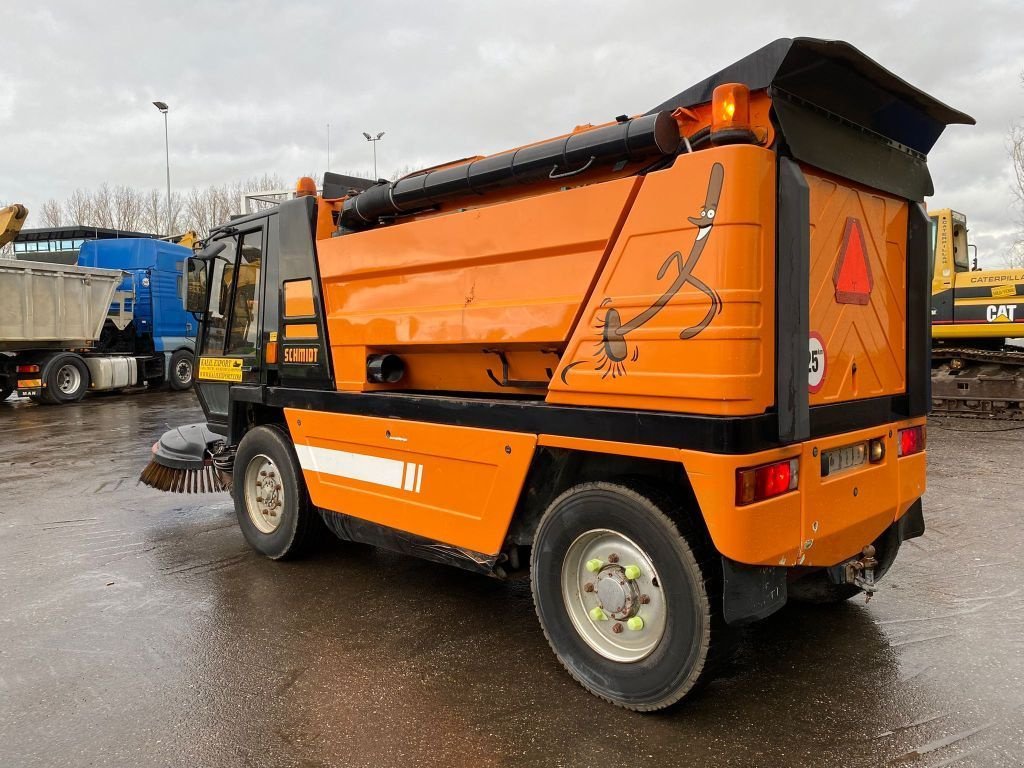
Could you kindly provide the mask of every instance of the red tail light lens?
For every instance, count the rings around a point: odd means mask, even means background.
[[[16,366],[16,373],[38,373],[40,369],[38,365],[33,364],[29,365],[20,365]]]
[[[771,498],[798,489],[799,460],[794,458],[756,467],[737,470],[736,479],[736,504],[740,506]]]
[[[926,441],[926,431],[925,426],[921,425],[904,429],[898,430],[898,455],[902,457],[918,453],[925,449]]]

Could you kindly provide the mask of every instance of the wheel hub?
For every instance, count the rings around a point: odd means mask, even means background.
[[[284,508],[284,491],[278,469],[272,459],[261,453],[251,459],[245,471],[245,500],[247,512],[253,524],[261,533],[268,534],[273,533],[280,524]]]
[[[664,635],[667,621],[665,597],[652,559],[641,547],[624,535],[612,530],[596,529],[580,535],[568,548],[562,565],[561,584],[565,607],[575,629],[590,648],[606,658],[620,662],[634,662],[643,659],[655,649]]]
[[[598,576],[595,591],[601,608],[616,620],[626,620],[635,614],[639,604],[640,593],[637,584],[628,580],[621,565],[609,565],[604,567]]]

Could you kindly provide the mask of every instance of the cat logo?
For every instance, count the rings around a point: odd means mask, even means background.
[[[290,346],[284,348],[284,363],[289,364],[316,364],[318,361],[318,347],[313,346],[295,347]]]
[[[1017,308],[1017,304],[1011,304],[1007,305],[989,305],[986,310],[986,320],[990,323],[1010,323],[1015,322],[1015,312]]]

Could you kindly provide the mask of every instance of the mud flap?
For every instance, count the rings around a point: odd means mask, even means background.
[[[726,624],[740,626],[766,618],[784,606],[787,600],[787,569],[783,567],[745,565],[722,556],[723,580],[723,611]]]

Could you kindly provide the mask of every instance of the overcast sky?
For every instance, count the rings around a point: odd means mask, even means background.
[[[332,170],[371,174],[372,155],[361,131],[387,131],[378,148],[380,174],[503,149],[567,131],[577,124],[641,112],[777,37],[808,36],[845,39],[914,85],[978,119],[977,127],[950,127],[928,158],[937,189],[932,207],[953,207],[967,214],[984,263],[996,264],[1012,238],[1016,217],[1010,191],[1007,128],[1024,117],[1024,2],[996,2],[859,2],[644,2],[561,2],[376,2],[191,0],[93,3],[33,0],[4,15],[0,75],[0,199],[36,208],[49,197],[62,199],[77,187],[93,188],[104,182],[150,188],[164,187],[164,133],[153,99],[169,102],[172,187],[179,190],[274,172],[288,179],[327,168],[326,124],[332,124]]]

